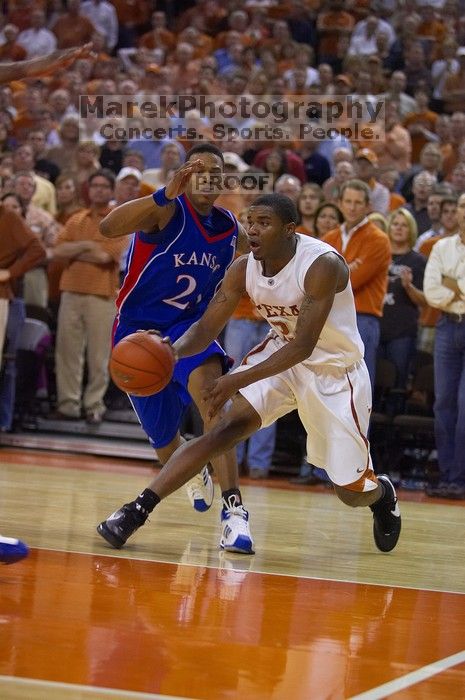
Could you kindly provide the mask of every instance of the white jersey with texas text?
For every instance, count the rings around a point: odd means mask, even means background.
[[[284,344],[294,338],[298,315],[305,296],[304,282],[307,271],[318,257],[329,252],[336,252],[334,248],[325,242],[297,233],[297,243],[295,255],[284,268],[272,277],[264,277],[261,262],[254,259],[253,254],[249,253],[246,272],[246,291],[262,316],[270,325]],[[316,345],[310,357],[303,362],[308,366],[329,365],[341,367],[348,367],[357,362],[363,357],[364,347],[357,326],[353,292],[349,282],[344,290],[336,294],[334,302]]]

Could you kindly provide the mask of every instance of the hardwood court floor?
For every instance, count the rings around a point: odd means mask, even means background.
[[[150,478],[150,470],[135,463],[74,456],[4,450],[0,451],[0,521],[2,534],[23,538],[32,548],[29,558],[15,565],[0,568],[0,699],[46,700],[88,698],[199,698],[213,700],[330,700],[392,698],[396,700],[465,698],[465,563],[463,538],[465,507],[444,502],[402,502],[403,536],[394,553],[385,556],[376,550],[371,537],[371,514],[364,509],[350,510],[324,490],[281,488],[278,481],[268,486],[245,485],[242,493],[250,512],[257,553],[252,557],[219,553],[219,502],[206,515],[195,514],[181,490],[159,506],[149,522],[122,551],[111,550],[95,533],[95,525],[123,502],[134,497]]]

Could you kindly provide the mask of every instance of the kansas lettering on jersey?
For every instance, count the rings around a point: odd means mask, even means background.
[[[182,321],[200,318],[221,282],[227,269],[234,259],[238,232],[236,219],[226,210],[214,206],[208,217],[199,215],[184,194],[176,199],[176,209],[173,217],[164,229],[150,234],[139,232],[135,233],[129,251],[124,281],[117,300],[118,321],[128,326],[147,327],[164,330]]]
[[[297,245],[295,254],[288,264],[273,277],[264,277],[261,262],[254,259],[253,254],[249,253],[246,274],[246,291],[262,316],[271,326],[283,343],[291,341],[294,337],[301,305],[305,297],[304,282],[308,270],[318,257],[331,251],[336,252],[332,247],[324,242],[297,233]],[[311,365],[329,364],[346,367],[363,358],[363,344],[357,328],[355,305],[351,286],[349,282],[345,289],[335,295],[334,302],[313,352],[303,363]]]

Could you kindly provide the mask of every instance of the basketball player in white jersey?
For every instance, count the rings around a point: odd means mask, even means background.
[[[355,306],[346,262],[332,247],[322,241],[296,233],[297,212],[291,200],[284,195],[270,194],[259,197],[249,209],[247,232],[251,253],[236,260],[227,273],[221,287],[204,314],[173,346],[178,358],[199,353],[219,335],[245,291],[272,328],[268,337],[244,358],[242,365],[233,372],[216,380],[205,394],[211,416],[223,413],[221,419],[209,432],[179,448],[138,498],[114,513],[106,522],[124,542],[146,519],[158,502],[187,482],[205,463],[296,408],[308,435],[307,453],[309,462],[325,469],[339,498],[348,506],[369,506],[374,514],[373,532],[376,545],[383,552],[391,551],[397,543],[401,527],[401,519],[394,487],[386,475],[374,476],[367,436],[371,406],[371,384],[363,356],[364,347],[357,328]]]

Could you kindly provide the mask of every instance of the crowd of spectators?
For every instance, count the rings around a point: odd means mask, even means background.
[[[190,144],[185,135],[170,137],[169,127],[180,123],[174,116],[138,121],[167,129],[165,138],[117,138],[102,134],[95,122],[79,119],[79,95],[122,95],[136,98],[182,94],[237,98],[294,100],[307,96],[326,101],[332,96],[352,96],[385,105],[385,131],[380,138],[351,138],[343,134],[324,139],[290,140],[243,138],[215,139],[225,154],[225,170],[230,173],[263,172],[271,174],[274,189],[295,199],[301,219],[299,230],[311,236],[325,237],[345,254],[351,267],[359,323],[373,384],[377,356],[389,357],[397,367],[397,388],[406,390],[417,349],[433,354],[435,329],[443,309],[463,328],[465,308],[463,281],[453,297],[422,293],[425,264],[437,241],[459,233],[458,203],[465,190],[465,1],[457,0],[198,0],[193,2],[106,0],[14,0],[4,3],[0,25],[0,62],[18,62],[91,41],[94,53],[48,76],[0,85],[0,233],[3,244],[11,234],[11,210],[21,220],[17,230],[33,231],[41,246],[22,265],[20,252],[1,254],[2,301],[43,309],[57,322],[57,411],[66,419],[84,415],[90,423],[100,423],[104,410],[111,311],[118,273],[124,267],[124,250],[106,245],[98,230],[98,221],[113,206],[147,194],[162,186],[184,159]],[[238,335],[264,331],[249,303],[237,308],[228,342],[242,346]],[[252,200],[242,192],[227,192],[217,201],[240,217]],[[69,301],[89,283],[102,305],[83,310]],[[212,122],[194,109],[185,119],[205,139],[212,138]],[[5,356],[10,358],[18,339],[9,337],[6,308],[2,310]],[[455,400],[455,411],[464,412],[465,347],[461,348],[462,393]],[[82,389],[85,339],[93,341],[87,346],[88,386]],[[2,412],[1,430],[12,429],[12,408]],[[271,466],[262,461],[251,465],[257,478]],[[465,498],[465,470],[453,479]],[[317,125],[321,115],[311,113],[307,122]],[[364,228],[358,238],[351,237],[358,227]],[[458,429],[456,440],[465,439]]]

